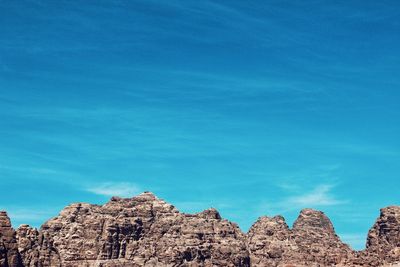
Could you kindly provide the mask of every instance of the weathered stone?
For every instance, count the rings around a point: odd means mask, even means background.
[[[0,211],[0,267],[17,267],[22,266],[20,255],[18,252],[18,245],[16,239],[15,232],[11,225],[10,219],[5,211]]]
[[[158,266],[249,266],[249,258],[245,242],[245,236],[236,225],[222,219],[216,210],[210,209],[196,215],[180,214],[175,207],[157,198],[152,194],[147,192],[133,198],[121,198],[113,197],[110,202],[102,206],[79,203],[68,206],[56,217],[46,222],[38,233],[26,226],[20,227],[18,234],[21,254],[24,258],[24,262],[26,266]]]
[[[291,239],[290,241],[291,232],[283,217],[282,216],[268,217],[264,216],[259,218],[255,224],[250,229],[247,236],[248,246],[251,257],[251,266],[277,266],[283,259],[283,254],[290,249]]]
[[[303,209],[294,224],[293,229],[289,229],[282,216],[277,216],[272,218],[262,217],[256,222],[250,230],[248,236],[248,244],[251,254],[252,266],[280,266],[283,264],[287,264],[311,266],[328,266],[339,265],[352,255],[352,251],[347,245],[343,244],[335,233],[332,225],[330,221],[322,212],[309,209]]]
[[[376,258],[383,259],[385,263],[390,264],[388,263],[400,262],[400,206],[391,206],[381,209],[380,216],[369,232],[367,242],[367,247],[366,251],[371,255],[374,255]]]
[[[247,234],[242,233],[237,225],[221,218],[217,210],[211,209],[195,214],[180,213],[175,207],[156,197],[149,191],[132,198],[124,198],[114,197],[107,203],[101,206],[82,203],[71,204],[61,211],[59,215],[43,224],[40,230],[22,224],[15,232],[6,213],[0,211],[0,267],[84,267],[99,266],[106,267],[149,266],[185,266],[190,267],[205,266],[238,266],[242,267],[255,266],[288,267],[313,266],[317,267],[340,266],[386,266],[400,262],[400,207],[388,207],[381,210],[381,214],[368,235],[367,247],[364,251],[354,252],[338,238],[330,221],[322,212],[304,208],[290,230],[282,216],[268,217],[260,217]]]

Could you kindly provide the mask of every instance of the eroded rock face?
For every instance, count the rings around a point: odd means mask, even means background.
[[[10,219],[5,211],[0,211],[0,267],[18,267],[22,266],[21,258],[18,252],[18,246],[16,240],[15,231],[12,229]]]
[[[255,224],[250,229],[247,236],[248,246],[251,257],[251,266],[278,266],[279,263],[283,261],[285,252],[291,250],[292,241],[291,238],[291,231],[282,216],[268,217],[264,216],[259,218]]]
[[[400,262],[400,206],[391,206],[381,209],[379,217],[376,222],[370,230],[368,234],[367,243],[367,247],[366,251],[371,255],[378,259],[384,259],[385,264],[386,263]]]
[[[244,235],[235,224],[222,219],[217,211],[211,209],[195,215],[191,215],[179,213],[175,207],[157,198],[152,193],[145,193],[131,199],[113,198],[106,204],[102,206],[79,203],[68,206],[57,217],[50,220],[44,224],[39,232],[25,226],[18,230],[20,249],[26,266],[249,266],[249,258],[244,239]]]
[[[40,231],[22,224],[15,232],[11,227],[10,220],[5,212],[0,212],[0,267],[52,267],[61,266],[71,267],[92,266],[113,267],[136,266],[237,266],[241,267],[256,266],[286,267],[301,266],[381,266],[400,262],[400,207],[388,207],[381,210],[381,214],[369,233],[366,251],[354,252],[345,244],[341,242],[328,218],[322,212],[304,208],[290,230],[282,216],[268,217],[260,217],[247,234],[243,234],[237,225],[221,218],[217,210],[209,209],[197,214],[182,214],[173,206],[147,192],[132,198],[122,198],[114,197],[103,206],[83,203],[72,204],[61,211],[59,215],[43,224]]]
[[[43,249],[41,249],[42,242],[38,242],[40,236],[41,241],[43,240],[42,236],[37,229],[32,228],[28,225],[21,225],[17,230],[18,250],[23,262],[23,266],[38,266],[40,258],[39,252],[42,252],[42,255],[48,254],[46,253],[47,247],[43,247]]]
[[[352,251],[348,246],[341,242],[339,238],[335,233],[331,222],[322,212],[309,209],[303,209],[294,224],[293,229],[289,229],[282,216],[277,216],[272,218],[262,217],[253,225],[249,232],[248,236],[249,248],[251,253],[252,265],[257,266],[280,266],[285,265],[324,266],[333,266],[341,264],[348,258],[352,256]]]
[[[348,258],[352,256],[352,251],[346,244],[342,243],[338,236],[335,233],[332,223],[323,212],[310,209],[303,209],[293,226],[292,234],[295,245],[297,249],[296,253],[293,258],[305,264],[309,262],[314,262],[326,266],[338,265],[344,262]]]

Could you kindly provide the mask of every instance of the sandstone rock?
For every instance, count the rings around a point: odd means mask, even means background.
[[[282,216],[268,217],[264,216],[259,218],[255,224],[250,229],[247,236],[248,247],[251,255],[251,266],[278,266],[282,262],[285,251],[290,250],[291,244],[291,231]]]
[[[400,207],[396,206],[392,206],[381,209],[380,216],[369,232],[367,240],[367,247],[366,251],[372,256],[372,255],[380,259],[384,259],[384,262],[388,264],[396,262],[400,262]]]
[[[112,198],[110,202],[102,206],[81,203],[69,205],[57,217],[50,220],[43,225],[39,233],[25,226],[18,230],[21,255],[23,255],[26,266],[154,266],[248,266],[249,258],[244,240],[244,236],[236,225],[222,219],[216,210],[210,209],[196,215],[180,214],[175,207],[157,198],[152,193],[144,193],[134,198]]]
[[[18,252],[18,246],[16,240],[15,231],[12,229],[10,219],[5,211],[0,211],[0,267],[18,267],[22,266],[21,258]]]
[[[305,264],[310,263],[315,263],[315,265],[330,266],[339,265],[346,261],[347,258],[352,257],[352,251],[346,244],[342,243],[338,236],[336,235],[331,221],[327,218],[323,212],[310,209],[303,209],[293,226],[292,235],[293,240],[297,249],[295,254],[293,256],[294,262],[301,262]]]
[[[343,263],[347,258],[352,256],[352,251],[347,245],[343,244],[335,233],[332,225],[330,221],[322,212],[309,209],[303,209],[294,224],[293,229],[289,229],[283,217],[277,216],[272,218],[262,217],[253,225],[248,234],[248,244],[251,255],[251,262],[252,266],[276,266],[291,265],[295,266],[299,265],[310,266],[334,266]]]
[[[260,217],[247,234],[242,233],[237,225],[222,218],[218,211],[212,208],[196,214],[182,214],[173,206],[158,198],[148,191],[133,198],[124,198],[114,197],[105,205],[95,205],[84,203],[71,204],[61,211],[59,215],[43,224],[39,231],[27,225],[22,225],[14,232],[6,212],[0,212],[0,267],[82,267],[173,266],[233,266],[246,267],[250,266],[285,267],[316,266],[320,267],[337,266],[396,266],[400,261],[400,207],[388,207],[381,210],[381,214],[368,235],[367,247],[364,251],[354,252],[338,238],[330,221],[322,212],[310,209],[302,209],[291,230],[282,216],[268,217]]]

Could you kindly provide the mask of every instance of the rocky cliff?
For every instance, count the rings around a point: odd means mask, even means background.
[[[12,229],[10,220],[5,211],[0,211],[0,267],[7,266],[22,266],[21,259],[18,250],[18,246],[16,236],[14,229]]]
[[[152,193],[146,192],[132,198],[122,198],[114,197],[103,206],[83,203],[72,204],[61,211],[59,215],[43,224],[40,230],[34,229],[26,225],[22,225],[14,232],[6,212],[0,212],[0,267],[93,266],[111,267],[134,266],[283,266],[287,267],[300,266],[381,266],[400,262],[400,207],[390,207],[382,209],[380,216],[368,234],[367,247],[364,251],[354,252],[345,244],[341,242],[328,218],[322,212],[309,209],[302,210],[293,227],[289,228],[283,217],[262,217],[257,220],[247,234],[242,233],[236,224],[223,219],[215,209],[209,209],[197,214],[182,214],[173,206],[156,197]]]
[[[347,259],[352,257],[352,251],[347,245],[343,244],[335,233],[331,222],[322,212],[309,209],[303,209],[296,221],[292,229],[289,229],[283,217],[279,216],[271,218],[267,217],[261,217],[251,228],[247,236],[249,250],[250,250],[252,266],[281,266],[283,262],[288,265],[299,266],[336,266],[344,263]]]

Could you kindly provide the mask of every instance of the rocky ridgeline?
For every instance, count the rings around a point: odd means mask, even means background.
[[[335,233],[332,225],[330,221],[322,212],[309,209],[303,209],[294,224],[293,229],[290,230],[283,217],[277,216],[272,218],[266,217],[261,217],[251,228],[247,236],[252,266],[337,266],[344,263],[347,259],[352,258],[352,251],[347,245],[343,244]]]
[[[309,209],[302,210],[291,230],[282,216],[260,217],[247,234],[242,233],[236,224],[223,219],[215,209],[209,209],[194,215],[181,213],[173,206],[157,198],[151,193],[147,192],[132,198],[113,198],[103,206],[80,203],[69,205],[56,217],[43,224],[40,231],[23,224],[15,231],[11,226],[10,220],[5,212],[0,212],[0,267],[34,267],[61,266],[72,267],[97,266],[108,267],[137,266],[237,266],[241,267],[252,266],[272,266],[283,267],[306,266],[382,266],[400,262],[400,207],[388,207],[381,210],[380,216],[368,234],[367,247],[364,251],[356,252],[340,241],[330,221],[322,212]]]

